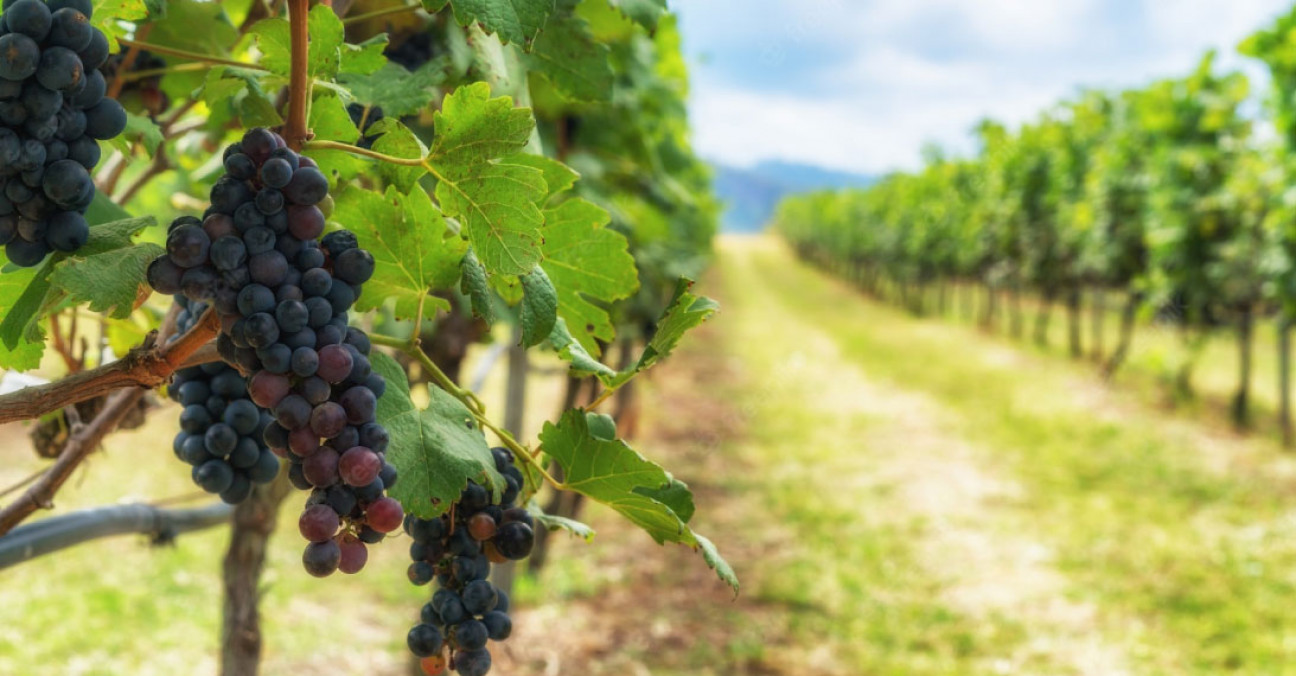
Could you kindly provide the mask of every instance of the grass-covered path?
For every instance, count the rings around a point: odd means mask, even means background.
[[[718,269],[702,290],[719,297],[725,309],[653,387],[647,428],[659,427],[648,453],[661,452],[699,492],[700,531],[714,532],[748,585],[737,604],[712,612],[695,596],[651,602],[672,579],[665,573],[633,602],[661,607],[662,622],[704,617],[677,653],[646,648],[641,660],[655,673],[1010,674],[1296,674],[1296,464],[1267,441],[1239,438],[1102,384],[1088,366],[1032,352],[966,327],[910,317],[796,261],[785,247],[769,238],[723,241]],[[706,577],[670,570],[705,586]]]

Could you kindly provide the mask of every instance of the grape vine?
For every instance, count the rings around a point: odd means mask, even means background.
[[[26,169],[6,175],[0,235],[13,223],[0,274],[0,368],[32,371],[67,332],[67,312],[102,315],[112,356],[60,381],[0,398],[0,417],[42,413],[117,390],[139,395],[164,382],[180,425],[171,448],[199,487],[236,506],[227,568],[225,673],[255,671],[258,633],[255,589],[278,496],[292,487],[307,493],[297,522],[306,574],[321,577],[364,570],[371,546],[407,533],[412,539],[409,581],[437,586],[407,644],[428,673],[484,674],[492,667],[487,645],[511,634],[509,593],[488,580],[492,563],[525,560],[542,532],[564,528],[587,537],[590,531],[570,515],[544,515],[540,497],[569,490],[613,507],[658,542],[690,546],[736,591],[738,579],[712,543],[690,527],[694,504],[686,486],[620,439],[615,420],[594,410],[670,354],[686,333],[717,311],[684,277],[701,272],[715,223],[706,169],[689,148],[674,21],[663,11],[641,9],[626,17],[607,3],[529,3],[521,14],[496,11],[505,0],[372,10],[347,18],[328,5],[289,0],[286,15],[258,5],[234,22],[222,4],[168,0],[165,13],[149,6],[100,6],[92,21],[84,0],[15,0],[0,17],[0,69],[0,116],[16,139],[34,138],[36,122],[9,120],[57,93],[60,128],[41,121],[51,148],[67,145],[79,171],[43,159],[38,194]],[[535,441],[498,423],[426,339],[459,324],[442,320],[452,306],[472,314],[478,337],[509,323],[524,349],[546,347],[566,361],[573,377],[601,382],[606,397],[562,413]],[[35,242],[23,191],[85,220],[75,242]],[[85,452],[38,485],[38,499],[0,509],[0,535],[46,504]],[[392,49],[384,26],[401,13],[420,28]],[[625,348],[616,367],[604,363],[604,347],[620,337]],[[582,173],[562,161],[572,153],[591,158]],[[126,108],[105,98],[107,71]],[[95,41],[76,49],[62,45],[83,32]],[[51,31],[38,31],[41,10],[50,13]],[[133,216],[110,198],[153,214]],[[114,421],[89,426],[102,438]]]

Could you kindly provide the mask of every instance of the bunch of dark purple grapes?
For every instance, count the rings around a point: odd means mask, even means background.
[[[414,540],[410,552],[413,562],[407,571],[410,581],[423,586],[435,578],[439,588],[421,611],[421,623],[410,629],[406,644],[429,676],[443,673],[449,662],[461,676],[484,676],[491,668],[491,657],[486,645],[488,640],[501,641],[507,639],[512,629],[507,595],[488,580],[492,564],[528,557],[535,542],[533,517],[523,508],[515,505],[524,478],[507,448],[494,448],[493,452],[496,468],[507,480],[500,504],[492,504],[490,493],[481,485],[470,483],[450,510],[439,519],[425,520],[410,516],[405,519],[404,529]],[[452,652],[448,663],[444,656],[446,647]]]
[[[361,133],[361,137],[357,140],[356,145],[362,148],[370,149],[379,135],[372,131],[372,126],[385,117],[381,107],[374,106],[370,107],[357,103],[352,103],[347,106],[348,113],[353,123]]]
[[[269,483],[278,473],[281,461],[263,444],[262,434],[272,417],[248,397],[246,378],[232,367],[222,362],[213,362],[177,371],[168,390],[170,398],[184,406],[180,418],[181,431],[174,438],[173,449],[177,457],[192,466],[193,481],[208,492],[216,494],[226,503],[235,504],[243,501],[250,495],[253,485]],[[177,319],[178,335],[192,328],[207,306],[177,295],[176,303],[182,308]]]
[[[224,153],[225,174],[211,190],[211,206],[203,220],[183,216],[172,224],[165,255],[149,266],[149,282],[156,290],[211,302],[222,320],[217,345],[223,359],[249,374],[248,391],[253,402],[270,411],[275,421],[267,425],[262,439],[273,452],[290,460],[288,477],[299,489],[314,489],[298,525],[309,542],[302,559],[308,572],[321,578],[338,570],[358,572],[366,556],[363,544],[376,542],[402,525],[403,507],[383,492],[396,482],[396,469],[384,460],[389,433],[375,421],[377,401],[387,384],[369,363],[370,342],[364,331],[348,326],[348,311],[374,271],[374,260],[347,230],[333,231],[318,241],[326,222],[318,204],[327,197],[328,183],[313,161],[290,150],[279,136],[265,129],[253,129]]]
[[[0,26],[0,241],[10,262],[27,268],[41,263],[51,250],[73,252],[88,240],[89,230],[83,214],[96,194],[90,172],[100,160],[99,140],[108,140],[123,132],[127,121],[125,112],[115,100],[105,97],[106,83],[98,69],[108,57],[110,47],[104,34],[89,24],[92,0],[4,0]]]
[[[417,70],[431,60],[438,53],[431,31],[425,28],[386,48],[385,53],[389,61],[400,65],[411,71]]]

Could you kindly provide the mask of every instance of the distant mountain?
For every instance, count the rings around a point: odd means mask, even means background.
[[[848,187],[865,187],[876,181],[875,177],[832,170],[820,167],[768,159],[750,168],[740,168],[714,163],[716,194],[725,204],[721,225],[725,232],[758,232],[766,227],[780,199],[785,195],[822,189],[832,189]]]

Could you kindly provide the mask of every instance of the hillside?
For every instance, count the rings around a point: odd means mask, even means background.
[[[716,163],[711,164],[715,170],[715,193],[726,205],[722,220],[722,229],[727,232],[755,232],[764,229],[780,199],[788,194],[828,188],[863,187],[874,183],[875,177],[837,171],[814,166],[768,159],[747,169]]]

